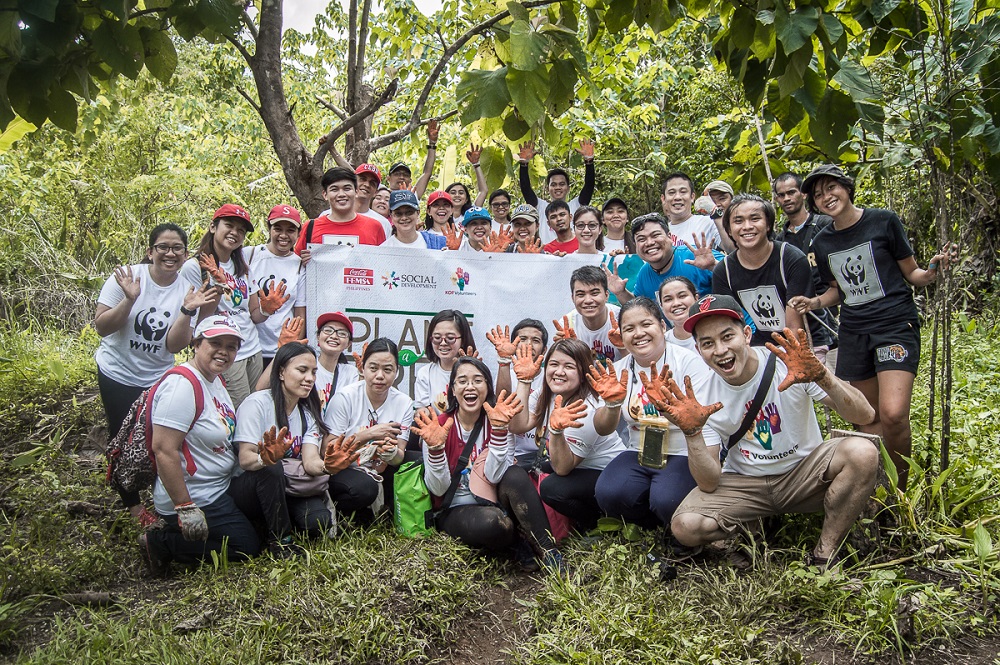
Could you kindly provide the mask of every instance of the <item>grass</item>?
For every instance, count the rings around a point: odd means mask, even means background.
[[[946,476],[938,475],[936,444],[927,444],[926,386],[918,384],[914,402],[915,467],[907,493],[899,497],[900,529],[883,532],[881,552],[862,551],[844,572],[821,574],[801,563],[818,532],[818,516],[789,517],[749,572],[738,572],[720,556],[680,569],[677,581],[661,582],[644,557],[656,547],[656,535],[613,533],[589,547],[573,541],[564,548],[570,574],[530,583],[511,564],[489,560],[442,536],[417,541],[399,538],[385,525],[307,544],[308,557],[290,563],[265,557],[241,566],[217,561],[164,582],[148,579],[137,552],[136,531],[103,483],[102,460],[80,449],[88,429],[103,419],[98,402],[84,398],[94,390],[92,330],[70,337],[37,329],[19,336],[0,326],[0,337],[10,361],[0,375],[0,408],[15,425],[0,444],[0,659],[20,663],[277,662],[410,663],[506,660],[519,663],[813,663],[831,651],[839,662],[938,662],[965,640],[987,637],[998,629],[996,611],[1000,563],[995,516],[1000,514],[998,434],[1000,430],[1000,363],[989,331],[969,330],[956,350],[952,467]],[[70,605],[61,596],[90,589],[111,591],[114,602],[105,608]],[[94,515],[68,513],[73,500],[98,507]]]

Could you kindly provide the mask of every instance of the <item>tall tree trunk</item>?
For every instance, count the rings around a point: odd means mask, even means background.
[[[256,84],[260,104],[257,110],[267,129],[286,180],[300,206],[309,217],[315,217],[327,207],[321,195],[321,172],[313,167],[312,153],[307,150],[300,137],[286,99],[283,87],[281,59],[282,0],[263,0],[261,8],[255,53],[247,59]]]

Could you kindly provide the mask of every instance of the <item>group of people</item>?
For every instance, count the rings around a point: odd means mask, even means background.
[[[759,517],[792,512],[825,511],[824,526],[811,558],[819,566],[828,566],[872,491],[880,454],[868,439],[852,436],[824,441],[811,403],[820,400],[862,431],[881,435],[905,482],[903,455],[910,455],[909,403],[920,356],[919,321],[910,286],[928,286],[954,257],[947,247],[919,269],[900,220],[892,211],[860,207],[854,201],[854,181],[835,165],[822,165],[805,177],[786,172],[773,182],[773,194],[786,219],[779,233],[773,204],[754,194],[736,194],[728,183],[714,181],[698,197],[691,177],[679,172],[665,178],[661,212],[629,219],[628,204],[613,196],[600,208],[589,206],[594,184],[593,143],[581,142],[586,183],[577,198],[569,200],[569,173],[553,168],[545,179],[551,201],[540,200],[532,190],[527,164],[535,153],[531,144],[520,147],[522,206],[503,189],[489,194],[489,210],[472,204],[468,190],[461,184],[430,193],[421,220],[419,199],[428,185],[435,135],[424,174],[411,189],[411,171],[398,163],[389,170],[386,202],[380,201],[381,173],[373,164],[327,170],[321,184],[329,210],[304,224],[296,208],[276,205],[267,218],[268,243],[246,248],[244,239],[254,229],[247,211],[232,203],[217,209],[196,252],[188,256],[186,231],[162,223],[151,231],[145,261],[117,269],[101,289],[94,326],[103,338],[95,360],[111,437],[118,433],[134,401],[148,389],[157,480],[148,510],[137,493],[122,493],[123,503],[145,528],[140,540],[152,571],[200,558],[225,546],[231,558],[254,556],[265,548],[277,556],[295,555],[294,530],[316,536],[336,532],[337,516],[365,524],[393,506],[393,476],[403,462],[422,460],[424,481],[434,502],[435,527],[473,547],[512,551],[525,566],[562,567],[555,534],[567,528],[585,532],[603,515],[646,527],[663,527],[673,549],[693,548],[731,535]],[[392,339],[370,339],[359,352],[353,349],[354,323],[342,312],[305,312],[305,269],[312,244],[337,242],[449,251],[637,254],[643,263],[633,281],[602,264],[574,270],[569,286],[571,310],[555,322],[552,343],[546,324],[532,317],[501,323],[478,339],[461,311],[443,310],[431,319],[412,397],[394,387],[399,377],[398,349]],[[467,153],[479,180],[478,205],[487,200],[476,146]],[[478,357],[477,345],[494,345],[499,365],[491,369]],[[174,368],[176,352],[191,347],[190,360]],[[836,347],[836,371],[827,367],[827,353]]]

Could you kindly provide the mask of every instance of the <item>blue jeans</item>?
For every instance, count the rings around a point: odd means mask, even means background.
[[[595,489],[596,499],[605,514],[647,528],[654,528],[661,525],[668,526],[675,510],[696,484],[689,470],[687,456],[669,455],[667,465],[662,469],[648,468],[639,464],[637,451],[631,450],[623,452],[608,464],[598,479]]]
[[[209,535],[207,541],[188,541],[183,538],[175,515],[164,516],[167,526],[162,529],[147,531],[147,541],[150,548],[170,560],[185,563],[197,562],[209,557],[211,551],[221,552],[223,548],[223,539],[227,539],[226,552],[230,560],[241,560],[256,556],[260,551],[259,541],[251,522],[239,509],[230,494],[223,494],[214,502],[201,508],[205,515],[209,528]]]

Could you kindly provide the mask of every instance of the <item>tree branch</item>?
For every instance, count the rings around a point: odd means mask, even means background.
[[[347,82],[347,93],[346,97],[349,113],[358,110],[352,107],[358,93],[356,82],[357,60],[357,46],[356,42],[357,34],[357,4],[358,0],[349,0],[349,20],[348,43]]]
[[[238,86],[237,91],[251,106],[259,115],[261,113],[261,109],[259,105],[255,102],[243,88]]]
[[[408,134],[421,123],[420,118],[432,90],[448,62],[462,47],[474,37],[485,32],[510,15],[510,11],[506,10],[472,27],[460,36],[457,40],[447,47],[428,77],[415,105],[410,118],[404,126],[392,132],[370,139],[370,145],[373,150],[392,144]],[[527,9],[555,4],[559,4],[565,0],[532,0],[521,4]]]
[[[226,40],[236,48],[249,66],[253,64],[253,57],[242,43],[234,37],[226,36]]]
[[[337,115],[341,120],[345,120],[348,118],[348,114],[342,109],[325,99],[317,95],[314,96],[320,105]]]
[[[256,26],[253,21],[248,12],[244,9],[242,12],[241,17],[242,21],[249,31],[255,42],[258,36],[258,31]]]
[[[366,48],[369,30],[369,22],[372,0],[364,0],[364,4],[362,8],[359,31],[357,37],[357,53],[355,65],[355,75],[357,79],[354,88],[356,93],[361,90],[365,65]]]
[[[395,78],[380,95],[363,108],[353,114],[337,126],[326,135],[326,139],[313,156],[313,165],[315,169],[321,170],[326,156],[334,141],[351,129],[363,121],[382,105],[393,98],[398,90],[399,80]]]

